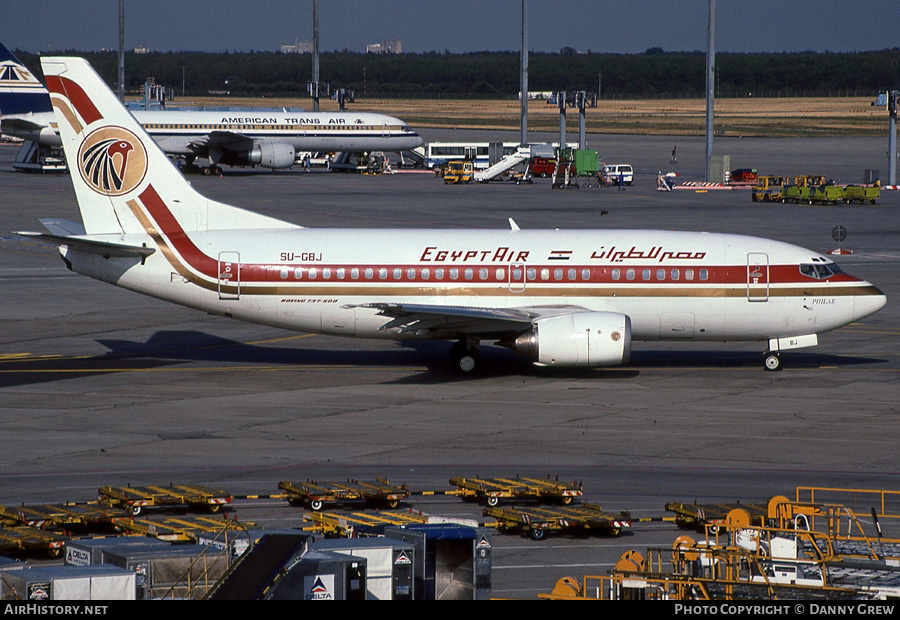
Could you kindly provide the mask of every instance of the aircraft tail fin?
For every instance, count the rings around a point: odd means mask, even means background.
[[[0,42],[0,115],[18,115],[30,113],[50,112],[52,110],[49,93],[43,85],[20,61],[13,53]]]
[[[221,229],[250,229],[295,228],[291,224],[210,200],[197,193],[143,128],[125,108],[85,59],[45,56],[42,65],[85,228],[87,235],[141,233],[171,238],[194,231]]]

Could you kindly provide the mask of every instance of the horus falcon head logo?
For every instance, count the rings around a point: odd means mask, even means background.
[[[90,133],[81,144],[78,155],[78,168],[82,178],[90,187],[99,193],[110,196],[118,196],[130,192],[140,184],[147,172],[147,155],[143,145],[137,137],[129,131],[121,127],[110,126],[100,128]]]

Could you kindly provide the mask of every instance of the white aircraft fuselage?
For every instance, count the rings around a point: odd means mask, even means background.
[[[176,109],[133,110],[132,114],[167,154],[184,158],[191,164],[195,158],[209,159],[212,164],[285,168],[294,164],[301,153],[351,152],[360,153],[378,151],[397,152],[415,149],[423,144],[423,139],[403,121],[392,116],[369,112],[320,112],[244,109],[220,111]],[[51,109],[49,92],[8,49],[0,45],[0,121],[4,133],[48,147],[60,147],[61,141],[55,114]]]
[[[290,145],[294,152],[289,155],[292,166],[296,152],[366,152],[381,151],[396,152],[414,149],[423,144],[423,139],[403,121],[391,116],[373,113],[320,113],[261,111],[242,111],[220,112],[177,110],[136,110],[131,113],[167,154],[188,157],[210,157],[210,150],[219,150],[211,159],[237,165],[257,165],[258,161],[229,158],[229,151],[241,154],[252,151],[254,144],[271,143]],[[3,117],[4,133],[46,146],[62,146],[54,113],[27,113]]]
[[[43,59],[67,155],[84,224],[84,234],[43,234],[59,244],[67,265],[76,272],[187,307],[255,323],[309,332],[371,338],[457,339],[451,355],[462,370],[472,370],[477,362],[477,345],[484,340],[509,347],[544,366],[611,366],[629,361],[632,341],[767,341],[766,368],[780,369],[779,350],[816,345],[818,335],[870,315],[887,303],[884,294],[869,282],[844,273],[827,257],[787,243],[740,235],[642,230],[520,230],[511,220],[509,230],[309,229],[212,201],[196,193],[84,61],[70,58]]]
[[[66,255],[76,272],[206,312],[293,330],[372,338],[466,338],[514,341],[524,329],[488,317],[458,325],[450,318],[410,330],[404,323],[391,327],[379,304],[404,304],[413,306],[526,310],[542,315],[554,307],[628,316],[632,340],[785,341],[778,349],[792,348],[788,341],[829,331],[869,315],[885,304],[883,293],[869,283],[839,272],[820,279],[816,270],[838,271],[830,260],[789,244],[745,236],[640,230],[582,231],[527,231],[302,229],[246,232],[213,231],[185,234],[170,230],[150,239],[145,235],[114,236],[109,240],[131,245],[152,244],[165,249],[139,264],[120,259],[119,267],[98,255],[75,252]]]

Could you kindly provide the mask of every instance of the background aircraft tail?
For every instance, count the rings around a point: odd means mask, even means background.
[[[19,60],[13,53],[0,43],[0,115],[17,115],[31,113],[48,112],[52,110],[49,93],[43,85]]]
[[[292,228],[291,224],[209,200],[196,192],[143,128],[124,107],[86,60],[80,58],[44,57],[41,62],[76,194],[87,234],[114,234],[145,233],[170,237],[193,231],[217,229]]]

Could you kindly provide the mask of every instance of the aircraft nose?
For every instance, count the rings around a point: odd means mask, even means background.
[[[854,302],[854,320],[860,319],[870,315],[876,312],[885,306],[887,302],[887,297],[881,290],[872,285],[871,290],[868,294],[855,297]]]

